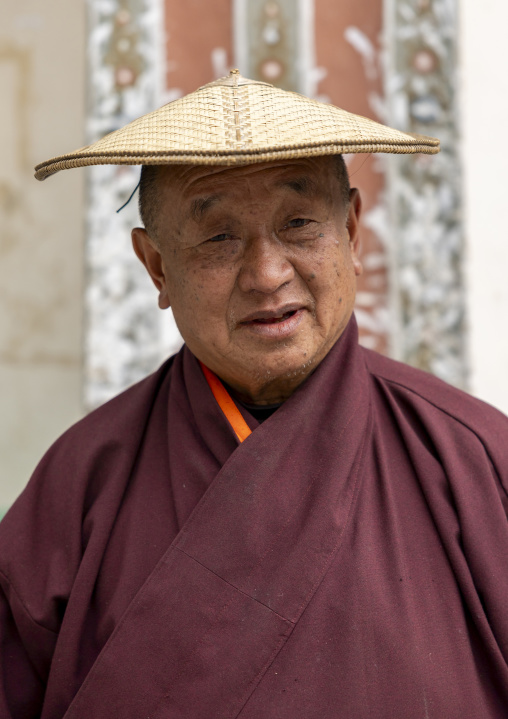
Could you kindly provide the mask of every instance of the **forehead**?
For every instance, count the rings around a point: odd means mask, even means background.
[[[326,156],[313,158],[301,158],[276,162],[258,163],[234,167],[200,166],[164,166],[161,170],[161,184],[165,191],[178,195],[178,199],[185,204],[189,204],[199,197],[211,194],[225,196],[259,190],[270,191],[277,188],[291,190],[301,194],[310,194],[329,187],[330,181],[338,180],[333,157]]]

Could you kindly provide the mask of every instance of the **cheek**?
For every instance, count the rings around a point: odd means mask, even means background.
[[[288,259],[294,267],[298,274],[305,282],[311,292],[317,290],[329,263],[329,259],[326,249],[322,247],[317,246],[310,248],[305,246],[302,252],[292,252],[288,255]]]
[[[168,293],[171,304],[174,309],[180,308],[183,310],[191,304],[195,303],[199,298],[199,293],[201,289],[201,285],[197,278],[192,275],[195,274],[184,271],[180,271],[174,266],[168,280]]]
[[[234,275],[230,269],[219,268],[206,261],[171,273],[169,297],[176,319],[181,318],[188,327],[200,328],[201,332],[215,333],[219,332],[219,325],[223,324],[229,310],[230,298],[235,285]]]
[[[339,246],[333,246],[315,257],[312,263],[307,264],[304,279],[315,300],[318,313],[334,315],[339,308],[348,306],[354,299],[356,284],[353,264],[350,256]]]
[[[177,279],[180,294],[187,295],[199,304],[207,303],[210,307],[224,302],[231,292],[236,280],[237,270],[236,265],[241,252],[237,246],[228,244],[220,244],[212,251],[200,252],[185,266]]]
[[[241,256],[241,245],[239,241],[226,241],[205,245],[203,249],[198,249],[195,255],[192,259],[192,266],[201,271],[206,272],[219,272],[230,271]]]

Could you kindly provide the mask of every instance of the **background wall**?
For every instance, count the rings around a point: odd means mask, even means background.
[[[83,2],[62,0],[16,0],[0,0],[0,86],[2,111],[0,115],[0,504],[0,512],[12,502],[30,475],[36,463],[52,441],[81,414],[81,322],[82,306],[83,176],[80,172],[58,176],[48,183],[37,183],[33,178],[33,166],[47,157],[83,145],[85,35]]]
[[[506,149],[505,128],[508,115],[508,77],[507,73],[506,30],[508,23],[508,4],[500,0],[461,0],[461,56],[460,69],[462,89],[461,117],[463,132],[462,153],[463,157],[465,197],[465,221],[467,245],[467,294],[469,321],[470,391],[508,414],[508,239],[507,235],[508,175],[506,167]]]

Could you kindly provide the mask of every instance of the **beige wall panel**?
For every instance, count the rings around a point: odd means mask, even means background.
[[[40,459],[55,439],[69,425],[73,418],[68,406],[80,395],[81,384],[80,377],[73,366],[61,367],[55,363],[44,365],[35,363],[23,365],[0,365],[0,385],[2,389],[2,411],[0,415],[0,452],[2,472],[2,511],[13,502]]]
[[[41,184],[33,180],[33,167],[36,163],[84,144],[84,52],[85,30],[83,2],[21,0],[15,3],[0,0],[0,88],[3,110],[0,116],[0,311],[0,508],[7,506],[23,487],[35,463],[50,442],[81,415],[80,369],[81,355],[83,209],[84,175],[80,171],[63,173]]]
[[[508,84],[506,42],[506,29],[508,21],[508,4],[500,0],[490,0],[481,4],[475,0],[460,0],[463,154],[467,248],[467,289],[471,370],[471,392],[508,414],[508,246],[506,224],[508,188],[505,153],[505,121],[508,114]]]

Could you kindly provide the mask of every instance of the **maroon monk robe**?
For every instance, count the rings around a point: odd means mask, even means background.
[[[1,615],[0,718],[106,719],[233,719],[424,719],[500,718],[508,716],[508,420],[491,408],[433,378],[358,347],[355,320],[311,377],[261,426],[243,410],[253,432],[241,445],[215,401],[196,360],[186,348],[156,373],[76,424],[48,451],[27,488],[0,525]]]

